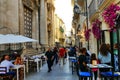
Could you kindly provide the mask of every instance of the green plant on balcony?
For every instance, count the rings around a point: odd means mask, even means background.
[[[61,27],[58,29],[63,33],[64,33],[64,29]]]

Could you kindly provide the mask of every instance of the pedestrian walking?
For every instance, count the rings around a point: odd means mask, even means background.
[[[54,57],[53,62],[54,64],[54,60],[57,65],[58,61],[58,51],[57,47],[54,47],[53,52]]]
[[[64,62],[64,60],[63,62],[65,54],[65,50],[64,47],[61,47],[59,50],[59,63],[62,67]]]
[[[49,47],[45,54],[47,62],[48,68],[48,72],[49,72],[53,69],[51,69],[53,62],[52,64],[53,57],[54,57],[52,52],[50,48]]]
[[[67,50],[64,46],[65,54],[64,52],[64,57],[63,64],[65,64],[67,59]]]

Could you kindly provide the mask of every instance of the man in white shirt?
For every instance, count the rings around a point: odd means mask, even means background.
[[[14,64],[13,64],[9,61],[10,59],[8,55],[7,54],[4,58],[4,59],[0,64],[1,67],[7,67],[7,74],[15,76],[15,72],[11,72],[8,70],[12,67],[14,67]]]
[[[14,67],[14,63],[13,65],[9,60],[10,59],[8,55],[6,55],[5,58],[6,59],[2,61],[0,65],[0,66],[7,67],[7,72],[9,72],[9,69],[12,67]]]

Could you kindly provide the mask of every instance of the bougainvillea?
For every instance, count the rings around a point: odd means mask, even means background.
[[[87,30],[86,29],[84,33],[86,41],[88,41],[90,36],[90,31],[92,30],[88,29]]]
[[[101,33],[100,28],[101,22],[97,19],[96,18],[95,22],[92,23],[92,32],[94,36],[96,39],[100,39],[101,37]]]
[[[117,13],[115,12],[120,11],[120,6],[113,4],[111,4],[102,14],[103,17],[106,23],[109,25],[110,29],[114,29],[113,28],[115,25],[115,20],[117,16]]]

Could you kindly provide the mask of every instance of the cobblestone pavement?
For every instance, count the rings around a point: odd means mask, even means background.
[[[52,71],[48,73],[47,70],[48,72],[47,64],[44,64],[40,72],[36,72],[30,73],[26,76],[26,80],[78,80],[78,78],[76,74],[77,73],[72,74],[71,69],[71,67],[69,65],[69,61],[67,61],[66,64],[65,63],[62,67],[58,64],[54,64],[52,68]]]

